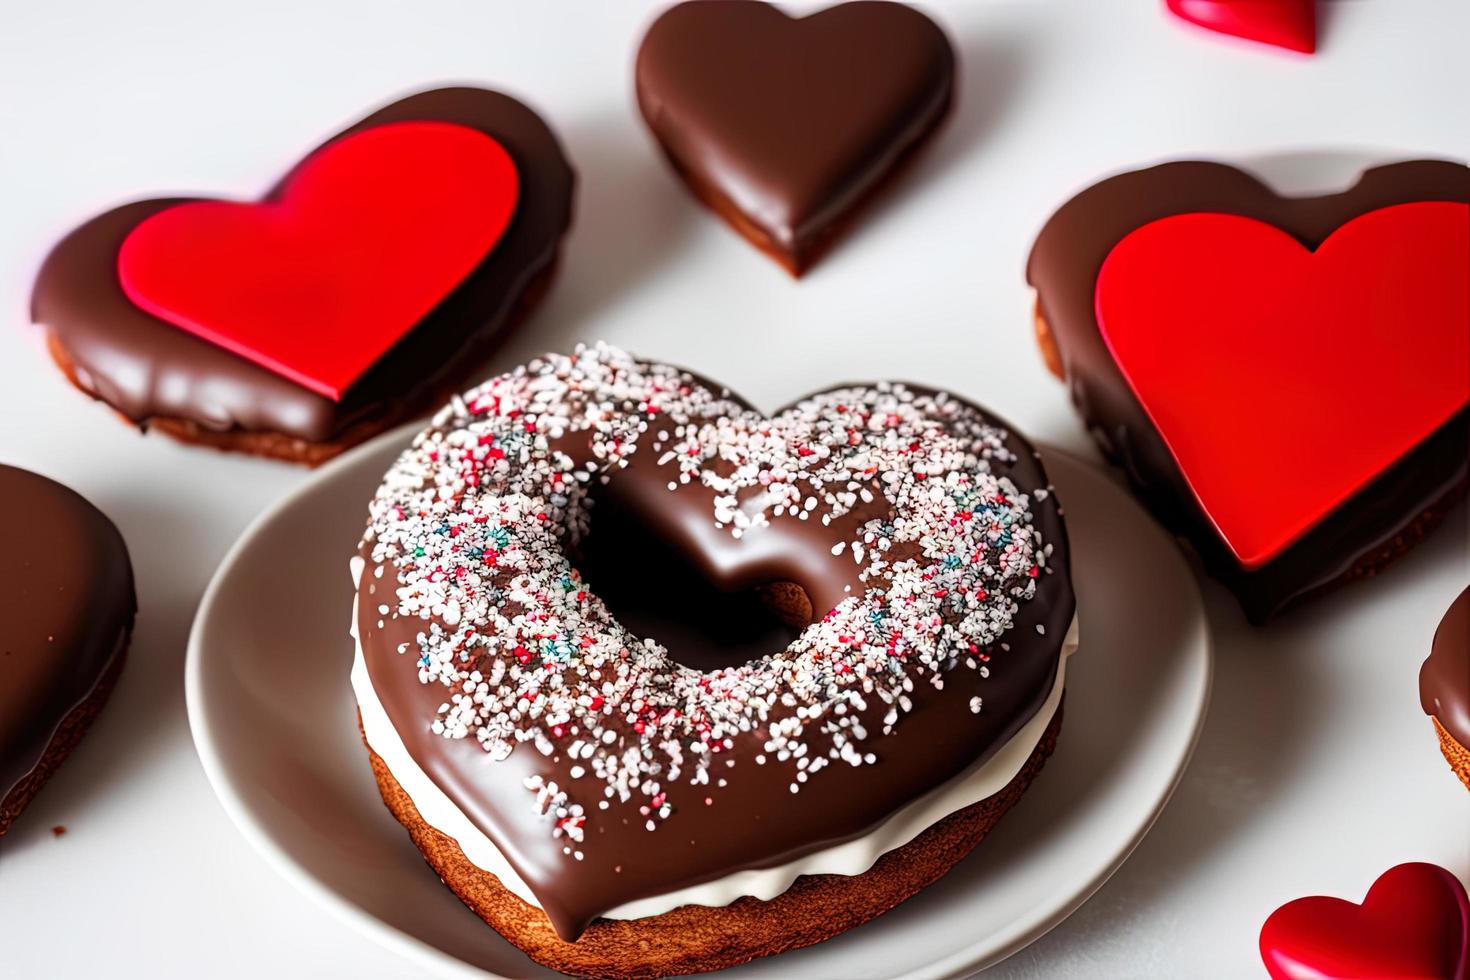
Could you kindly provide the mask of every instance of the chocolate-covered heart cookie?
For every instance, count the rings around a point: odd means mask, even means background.
[[[538,115],[514,98],[479,88],[447,88],[418,93],[379,109],[309,154],[260,202],[150,200],[132,203],[96,216],[67,235],[46,258],[35,284],[31,315],[46,329],[52,355],[74,383],[133,422],[192,443],[314,464],[418,413],[456,387],[505,329],[535,305],[548,287],[571,212],[573,173],[553,133]]]
[[[79,494],[53,481],[13,466],[0,465],[0,590],[0,836],[4,836],[16,818],[80,740],[109,696],[124,661],[135,612],[132,572],[125,544],[114,525]]]
[[[1110,178],[1078,194],[1046,222],[1029,257],[1028,278],[1037,291],[1036,328],[1049,365],[1069,386],[1074,402],[1103,451],[1123,468],[1138,492],[1167,525],[1189,538],[1211,571],[1235,591],[1252,621],[1338,581],[1371,575],[1426,534],[1466,487],[1470,379],[1470,168],[1455,163],[1422,160],[1375,168],[1342,194],[1286,199],[1239,169],[1212,163],[1182,161]]]
[[[664,13],[649,29],[637,57],[636,88],[642,114],[676,170],[699,198],[749,240],[798,276],[834,242],[856,211],[933,132],[952,103],[956,57],[943,31],[929,18],[904,4],[849,1],[797,19],[766,3],[739,0],[681,3]]]

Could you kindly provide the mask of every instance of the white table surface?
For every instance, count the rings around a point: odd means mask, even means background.
[[[633,2],[181,1],[0,3],[0,30],[0,459],[50,474],[86,494],[122,527],[137,570],[140,610],[132,656],[111,703],[88,738],[0,847],[0,977],[402,977],[416,973],[298,895],[256,858],[219,809],[194,755],[183,708],[182,661],[192,611],[217,561],[254,514],[307,476],[304,470],[141,437],[69,387],[49,362],[25,311],[30,280],[49,243],[81,219],[122,199],[182,190],[252,196],[321,137],[401,91],[457,79],[505,88],[534,104],[560,133],[581,177],[575,224],[552,298],[494,360],[503,369],[538,351],[596,337],[713,374],[767,406],[835,381],[895,376],[951,388],[996,408],[1039,439],[1091,454],[1084,432],[1034,350],[1022,266],[1033,235],[1056,204],[1100,175],[1160,158],[1192,155],[1258,162],[1299,189],[1347,179],[1346,162],[1405,153],[1469,157],[1470,5],[1458,0],[1341,0],[1324,3],[1323,52],[1309,60],[1206,36],[1168,20],[1152,0],[934,3],[962,54],[958,114],[908,177],[812,275],[796,284],[696,206],[663,166],[632,107],[631,60],[651,7]],[[1469,578],[1463,505],[1436,536],[1378,580],[1354,586],[1264,629],[1251,629],[1218,586],[1204,587],[1219,654],[1215,694],[1199,750],[1171,806],[1118,876],[1057,930],[991,972],[992,977],[1256,976],[1256,931],[1276,905],[1318,891],[1359,898],[1374,876],[1401,860],[1433,860],[1470,879],[1470,798],[1448,772],[1417,702],[1416,675],[1438,617]]]

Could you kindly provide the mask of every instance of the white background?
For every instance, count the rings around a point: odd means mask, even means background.
[[[1470,5],[1460,0],[1340,0],[1324,4],[1323,52],[1307,59],[1206,35],[1169,20],[1152,0],[1066,0],[933,5],[961,51],[962,82],[956,115],[915,169],[806,280],[795,283],[695,205],[658,158],[631,104],[631,60],[651,9],[643,3],[371,2],[200,3],[195,1],[0,3],[0,459],[49,474],[85,493],[120,525],[134,554],[141,608],[131,660],[111,703],[87,740],[0,847],[0,977],[414,975],[414,971],[315,908],[258,861],[218,808],[194,756],[183,709],[182,660],[191,614],[215,564],[252,515],[307,476],[305,470],[142,438],[65,384],[26,319],[29,282],[48,244],[80,220],[124,198],[185,191],[253,196],[317,141],[397,93],[449,80],[501,87],[537,106],[563,138],[582,181],[561,277],[548,303],[494,360],[505,368],[538,351],[597,337],[714,375],[768,407],[830,382],[893,376],[951,388],[995,408],[1043,441],[1091,452],[1060,385],[1044,372],[1032,339],[1022,266],[1033,235],[1057,203],[1103,174],[1166,157],[1201,156],[1258,163],[1299,189],[1347,179],[1346,162],[1398,155],[1470,156]],[[1470,802],[1443,762],[1417,701],[1416,674],[1439,616],[1469,578],[1464,506],[1435,537],[1379,580],[1354,586],[1262,630],[1249,629],[1224,591],[1205,586],[1219,654],[1214,700],[1197,755],[1172,805],[1116,878],[1060,928],[989,974],[998,977],[1256,976],[1259,923],[1280,902],[1316,891],[1358,898],[1378,873],[1401,860],[1433,860],[1470,879]]]

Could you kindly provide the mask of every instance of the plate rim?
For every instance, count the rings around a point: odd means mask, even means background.
[[[261,531],[321,483],[331,482],[338,472],[356,466],[360,457],[381,451],[389,444],[406,445],[424,424],[417,420],[384,432],[327,462],[249,521],[215,568],[192,618],[186,647],[184,681],[187,718],[191,736],[206,779],[231,823],[275,872],[354,931],[438,975],[475,980],[504,977],[464,961],[371,914],[304,869],[260,825],[229,774],[205,707],[203,672],[203,633],[223,590],[224,582]],[[1191,573],[1186,584],[1198,614],[1196,620],[1202,668],[1191,729],[1175,761],[1169,782],[1126,843],[1101,863],[1081,888],[1068,887],[1066,899],[1039,902],[1004,931],[998,944],[994,938],[976,942],[901,974],[901,980],[937,980],[970,976],[999,963],[1040,939],[1086,903],[1124,864],[1153,827],[1180,784],[1197,747],[1209,709],[1214,680],[1214,644],[1197,578]],[[1114,483],[1106,469],[1076,453],[1045,442],[1033,442],[1043,457],[1060,456]],[[1143,510],[1125,488],[1117,489]]]
[[[416,937],[375,917],[303,869],[271,836],[261,829],[229,776],[205,709],[201,661],[204,625],[218,600],[228,574],[263,528],[285,512],[317,484],[329,481],[337,472],[355,466],[358,455],[366,455],[423,427],[420,422],[410,422],[381,434],[345,452],[312,471],[305,480],[254,516],[223,555],[202,595],[192,619],[186,646],[184,678],[186,713],[191,737],[207,781],[230,821],[272,869],[309,898],[360,934],[417,963],[422,963],[444,975],[483,980],[487,972],[447,954]]]

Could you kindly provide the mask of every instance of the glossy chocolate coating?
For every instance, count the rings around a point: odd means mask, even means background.
[[[115,526],[98,510],[73,491],[49,479],[15,467],[0,465],[0,616],[0,802],[37,767],[65,717],[90,696],[108,669],[124,654],[135,612],[132,571],[125,545]]]
[[[1464,491],[1470,454],[1470,414],[1464,410],[1275,558],[1255,570],[1243,569],[1203,512],[1170,453],[1113,360],[1095,319],[1095,289],[1099,268],[1116,243],[1142,225],[1172,215],[1201,212],[1241,215],[1281,227],[1309,247],[1316,247],[1336,229],[1359,215],[1392,205],[1425,200],[1470,202],[1470,167],[1445,161],[1414,161],[1369,169],[1351,189],[1335,195],[1283,198],[1249,174],[1229,166],[1205,162],[1177,162],[1115,176],[1086,189],[1062,206],[1044,226],[1030,254],[1026,278],[1037,289],[1038,309],[1056,343],[1072,399],[1102,451],[1124,470],[1134,488],[1166,526],[1189,538],[1211,572],[1236,593],[1249,618],[1257,622],[1353,571],[1361,561],[1395,549],[1395,540],[1425,512]]]
[[[141,426],[154,418],[185,419],[215,431],[272,431],[314,442],[325,441],[359,420],[415,410],[418,396],[436,390],[465,365],[459,362],[506,324],[526,286],[551,266],[570,220],[573,173],[553,133],[533,111],[511,97],[470,87],[426,91],[390,104],[343,131],[339,137],[393,121],[438,120],[472,127],[495,137],[514,158],[521,182],[516,212],[506,233],[479,267],[336,402],[137,309],[122,292],[115,267],[122,239],[143,219],[184,199],[144,200],[105,212],[74,230],[55,247],[39,271],[32,299],[32,320],[44,325],[75,363],[80,384]]]
[[[1421,704],[1425,712],[1438,720],[1440,725],[1462,746],[1470,747],[1470,588],[1466,588],[1452,603],[1435,632],[1430,655],[1423,664],[1419,676]]]
[[[831,226],[880,182],[904,154],[927,136],[945,114],[954,88],[955,55],[943,31],[930,18],[903,4],[878,2],[846,2],[796,20],[769,4],[739,0],[712,0],[677,4],[652,24],[640,48],[636,69],[637,96],[644,118],[675,166],[697,189],[712,188],[800,268],[809,263]]]
[[[1066,533],[1055,494],[1033,504],[1035,525],[1053,550],[1035,596],[1021,605],[1012,628],[990,652],[990,677],[965,669],[949,671],[943,691],[917,681],[913,708],[889,735],[877,735],[884,706],[873,701],[866,749],[879,757],[873,766],[830,766],[792,795],[793,768],[788,764],[753,761],[763,750],[761,735],[742,735],[727,756],[735,764],[712,774],[729,780],[726,787],[664,784],[676,813],[655,832],[646,831],[636,803],[617,804],[588,823],[582,862],[569,857],[531,807],[522,779],[539,773],[588,802],[602,798],[596,777],[572,778],[570,760],[522,748],[493,763],[475,739],[448,740],[429,731],[444,690],[419,683],[415,661],[397,652],[404,643],[411,649],[424,621],[411,617],[388,618],[380,628],[377,608],[396,579],[392,567],[376,578],[369,547],[359,593],[358,629],[369,676],[383,706],[416,763],[498,847],[530,888],[562,937],[573,940],[597,915],[632,900],[712,880],[742,869],[772,867],[870,832],[910,801],[983,763],[1039,710],[1054,684],[1060,651],[1075,611]],[[696,482],[668,492],[669,471],[652,452],[638,451],[593,499],[593,539],[599,514],[613,509],[677,551],[686,564],[720,589],[745,590],[766,583],[795,582],[810,596],[815,619],[861,584],[852,557],[832,555],[831,544],[852,528],[780,518],[737,539],[712,524],[714,492]],[[1049,486],[1033,448],[1004,422],[984,413],[992,423],[1006,429],[1015,464],[996,469],[1027,491]],[[679,580],[649,582],[649,586],[672,609],[682,600]],[[984,711],[974,714],[969,698],[984,693]],[[842,519],[856,524],[872,514],[865,511]],[[559,447],[576,456],[576,445]]]

